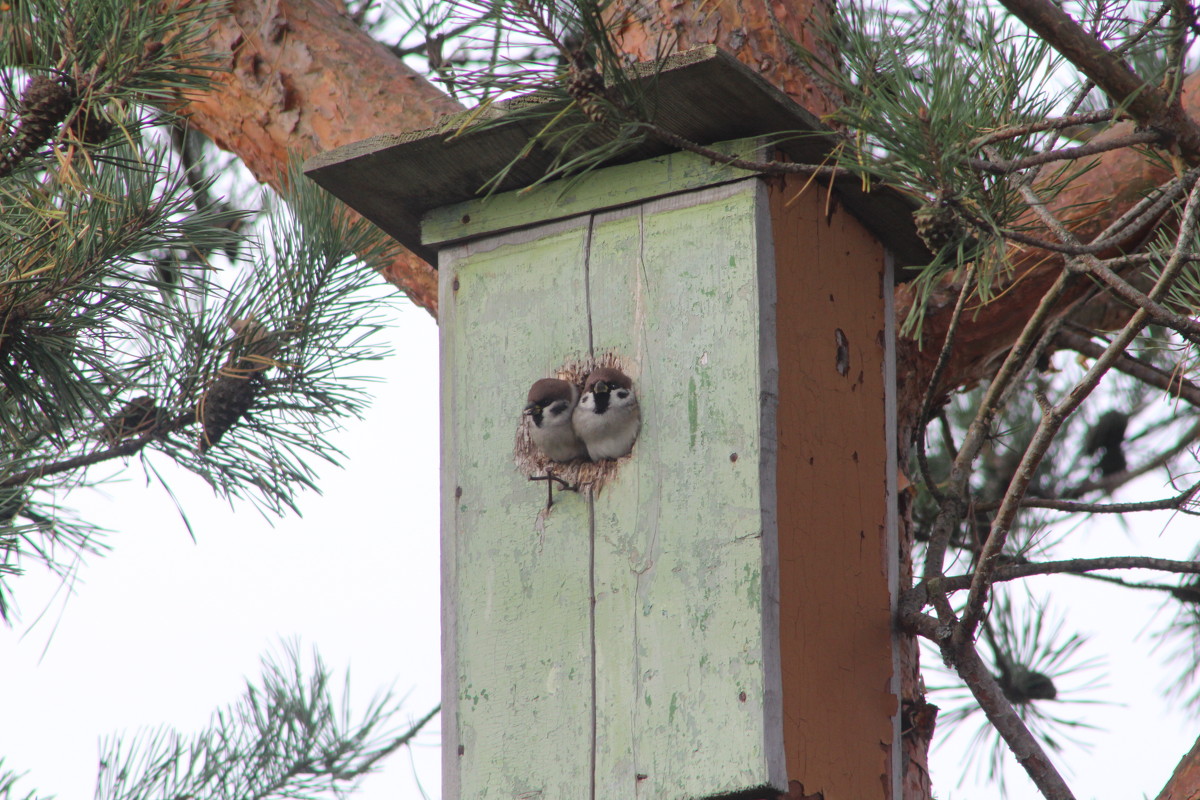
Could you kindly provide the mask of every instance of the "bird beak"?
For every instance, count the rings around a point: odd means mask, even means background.
[[[522,413],[525,415],[532,415],[537,408],[537,404],[533,403],[529,403],[524,409]]]
[[[602,381],[598,381],[593,388],[593,392],[598,393],[609,393],[611,389],[606,382]]]

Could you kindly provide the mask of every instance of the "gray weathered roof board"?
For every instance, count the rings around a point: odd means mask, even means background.
[[[314,156],[303,165],[308,176],[435,267],[438,252],[421,241],[421,218],[433,209],[480,197],[480,188],[509,163],[544,124],[544,116],[455,135],[471,112],[462,112],[429,129],[366,139]],[[656,65],[639,65],[637,80],[652,81],[647,93],[655,124],[701,144],[768,135],[777,140],[777,148],[798,163],[822,163],[836,142],[824,124],[760,76],[715,46],[704,46],[673,56]],[[926,263],[931,256],[917,235],[912,220],[913,205],[898,193],[884,189],[864,193],[860,180],[849,176],[836,182],[839,200],[896,255],[898,267]],[[515,190],[533,184],[546,173],[556,154],[537,146],[514,166],[496,191]],[[663,155],[674,148],[649,138],[610,163],[626,163]],[[580,153],[602,142],[597,132],[577,145]]]

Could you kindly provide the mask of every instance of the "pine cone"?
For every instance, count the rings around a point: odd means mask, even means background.
[[[263,373],[275,365],[274,359],[279,349],[279,339],[260,323],[251,318],[232,321],[231,326],[236,334],[228,345],[229,353],[226,364],[199,402],[196,412],[203,429],[199,446],[202,453],[216,445],[224,434],[237,423],[251,408],[257,393],[264,383]]]
[[[913,213],[916,231],[925,244],[935,253],[947,246],[955,244],[966,237],[966,229],[963,221],[954,208],[944,202],[936,202],[923,206]]]
[[[0,176],[8,174],[15,166],[42,146],[54,133],[58,126],[70,111],[75,101],[74,93],[62,83],[46,76],[36,76],[30,79],[20,100],[19,127],[7,146],[7,152],[0,156]]]
[[[159,418],[159,410],[154,399],[148,395],[135,398],[124,405],[105,425],[105,437],[112,442],[146,433],[157,425]]]
[[[1035,700],[1052,700],[1057,698],[1057,689],[1051,677],[1018,664],[1010,671],[1002,671],[996,678],[1005,697],[1015,705],[1026,705]]]
[[[74,117],[69,126],[69,130],[75,138],[84,144],[91,145],[97,145],[103,143],[111,134],[114,126],[106,114],[100,109],[85,105]]]
[[[253,404],[256,393],[262,382],[261,371],[254,371],[247,374],[222,373],[201,399],[198,409],[198,414],[202,427],[199,449],[202,454],[217,444],[226,432],[236,424],[249,410]]]
[[[616,124],[612,117],[610,105],[606,102],[607,94],[602,76],[593,67],[583,67],[576,61],[571,67],[566,85],[567,93],[576,101],[584,115],[591,121],[609,132],[614,132]]]
[[[1092,455],[1102,449],[1109,450],[1122,448],[1130,416],[1117,410],[1109,410],[1100,416],[1097,421],[1088,431],[1085,438],[1084,449],[1085,454]]]

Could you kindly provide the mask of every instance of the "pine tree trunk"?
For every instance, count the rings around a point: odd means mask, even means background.
[[[214,91],[187,98],[181,109],[194,127],[242,160],[259,181],[277,187],[290,158],[301,158],[366,138],[430,126],[441,115],[461,110],[460,105],[355,26],[338,0],[233,0],[214,21],[210,39],[213,51],[224,58]],[[437,314],[437,274],[423,261],[399,247],[384,275],[419,305]]]
[[[729,52],[788,94],[793,100],[818,116],[834,112],[839,104],[840,94],[811,69],[805,69],[792,43],[832,64],[835,56],[826,44],[829,37],[823,35],[834,5],[826,0],[803,0],[796,2],[743,3],[736,0],[717,0],[701,3],[679,3],[672,0],[619,0],[608,9],[608,15],[615,25],[616,38],[622,50],[639,61],[650,60],[706,44],[714,44]]]

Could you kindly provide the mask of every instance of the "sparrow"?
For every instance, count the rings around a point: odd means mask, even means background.
[[[536,381],[529,390],[524,413],[531,421],[530,436],[536,447],[552,461],[565,462],[586,457],[587,452],[582,442],[578,439],[572,426],[572,414],[578,403],[579,390],[573,383],[559,379],[547,378]]]
[[[593,461],[618,458],[630,452],[640,429],[640,411],[630,378],[616,368],[597,368],[590,373],[585,383],[583,393],[573,413],[572,422],[575,433],[586,447],[588,455]]]

